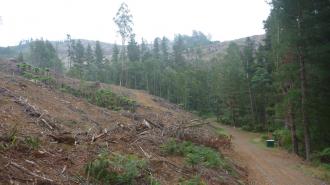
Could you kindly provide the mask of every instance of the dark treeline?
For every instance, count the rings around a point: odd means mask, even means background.
[[[327,151],[330,143],[330,72],[330,24],[330,2],[326,0],[271,0],[272,11],[265,23],[266,36],[264,42],[258,44],[251,38],[246,39],[244,46],[240,46],[235,43],[230,43],[225,54],[220,54],[211,58],[205,55],[206,51],[212,42],[202,32],[194,31],[191,36],[177,34],[172,42],[165,37],[155,38],[152,44],[142,40],[138,45],[132,27],[132,17],[129,12],[127,5],[123,4],[114,19],[122,39],[121,45],[114,45],[111,58],[105,57],[99,42],[94,46],[89,45],[85,48],[79,40],[72,40],[68,34],[67,42],[68,75],[85,80],[99,81],[116,84],[130,88],[145,90],[152,94],[162,97],[187,109],[203,115],[214,115],[222,123],[243,127],[248,130],[273,132],[282,145],[293,152],[309,159],[319,151]],[[37,41],[31,47],[30,59],[37,65],[57,66],[57,58],[50,53],[54,52],[49,43],[43,41],[45,54],[52,59],[52,65],[42,63],[38,60],[49,61],[33,54],[42,41]]]

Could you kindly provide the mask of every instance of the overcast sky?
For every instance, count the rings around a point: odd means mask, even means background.
[[[134,27],[133,28],[137,36],[137,40],[140,41],[142,37],[151,42],[155,37],[168,36],[171,40],[176,33],[191,34],[193,30],[201,31],[212,36],[212,40],[217,40],[224,41],[264,33],[262,21],[266,19],[269,13],[270,9],[269,5],[263,0],[125,0],[129,7],[133,16]],[[0,19],[0,46],[15,45],[22,39],[37,38],[42,38],[52,40],[64,40],[67,34],[71,34],[72,38],[79,38],[109,42],[115,42],[120,43],[120,38],[116,31],[116,26],[112,21],[122,1],[123,0],[0,0],[0,14],[2,21]]]

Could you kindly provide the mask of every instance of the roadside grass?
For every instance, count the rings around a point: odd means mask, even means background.
[[[216,131],[214,132],[220,136],[225,136],[229,137],[230,136],[224,129],[220,127],[216,127],[214,131]]]
[[[208,168],[223,168],[229,170],[227,171],[231,171],[230,167],[229,166],[226,162],[224,158],[218,152],[213,149],[207,147],[196,145],[192,143],[187,141],[179,142],[174,139],[170,139],[169,141],[161,146],[161,149],[164,154],[170,155],[174,155],[183,156],[185,160],[186,164],[187,164],[194,168],[195,167],[199,165],[204,166]]]
[[[296,167],[303,172],[305,174],[322,180],[329,184],[330,184],[330,165],[328,164],[309,165],[308,165],[301,164]]]

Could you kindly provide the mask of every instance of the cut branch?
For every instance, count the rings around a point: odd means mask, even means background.
[[[38,178],[48,181],[53,182],[53,180],[39,175],[33,172],[18,164],[14,162],[10,162],[10,166],[11,165],[30,175],[35,177]]]

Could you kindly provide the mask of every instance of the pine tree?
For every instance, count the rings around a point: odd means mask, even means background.
[[[160,59],[160,37],[159,39],[158,37],[154,39],[153,46],[153,57],[156,59]]]
[[[168,43],[169,45],[169,40],[165,37],[163,37],[161,41],[161,47],[162,61],[164,61],[166,64],[169,59],[169,48]]]
[[[133,62],[139,61],[140,56],[140,52],[137,42],[135,40],[135,34],[132,34],[130,37],[130,41],[128,43],[127,50],[127,54],[130,61]]]
[[[98,66],[101,67],[102,64],[104,59],[103,51],[102,49],[99,41],[96,41],[95,46],[95,60]]]
[[[117,44],[114,44],[112,51],[112,54],[111,61],[116,63],[117,62],[119,61],[119,49]]]

